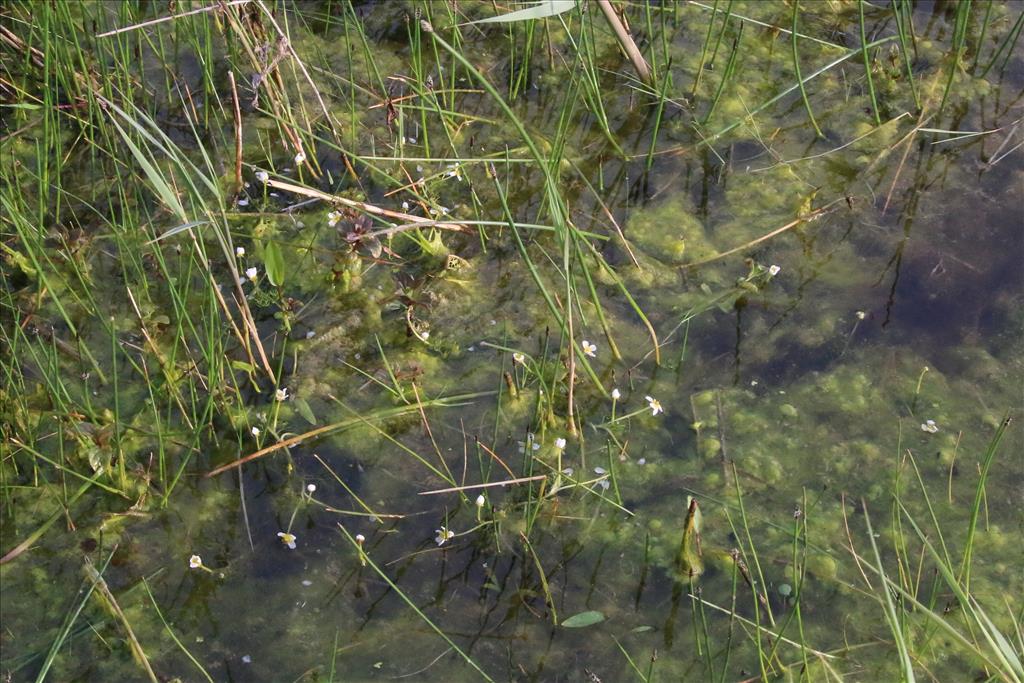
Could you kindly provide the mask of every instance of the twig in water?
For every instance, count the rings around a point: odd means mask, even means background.
[[[841,197],[807,214],[801,216],[783,226],[747,243],[699,261],[683,264],[683,268],[691,268],[716,261],[766,241],[805,222],[808,222],[834,210],[835,205],[847,201],[847,197]]]

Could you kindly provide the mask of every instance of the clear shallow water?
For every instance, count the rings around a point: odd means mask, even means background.
[[[979,462],[1001,418],[1021,404],[1020,154],[985,167],[1006,132],[950,143],[936,133],[893,147],[915,124],[907,116],[870,133],[863,73],[854,60],[824,76],[809,94],[826,139],[816,142],[797,94],[756,116],[754,123],[704,148],[688,123],[705,112],[721,69],[693,108],[668,105],[649,173],[644,170],[655,122],[649,106],[619,77],[604,73],[605,109],[627,159],[617,159],[591,115],[575,111],[566,151],[619,223],[641,268],[614,237],[599,243],[664,343],[658,368],[643,324],[607,277],[594,284],[622,359],[613,360],[592,302],[582,294],[574,336],[597,344],[594,371],[604,390],[621,389],[615,415],[640,412],[606,430],[613,403],[582,375],[574,390],[582,439],[570,439],[559,463],[554,439],[568,436],[562,394],[547,419],[538,381],[495,345],[525,352],[548,383],[564,374],[557,330],[508,232],[444,237],[446,249],[467,261],[451,270],[402,241],[390,245],[405,265],[363,264],[355,282],[337,275],[353,264],[342,233],[326,229],[326,206],[312,205],[287,218],[278,212],[295,198],[253,195],[239,211],[275,214],[238,223],[235,241],[257,254],[252,237],[270,225],[287,250],[287,294],[307,304],[290,333],[280,331],[276,305],[252,303],[293,399],[278,403],[266,388],[243,387],[248,409],[219,419],[187,467],[167,509],[144,505],[126,517],[123,501],[94,497],[73,508],[74,532],[55,527],[25,556],[4,567],[4,669],[31,680],[65,613],[75,607],[83,554],[110,564],[104,574],[158,673],[198,680],[198,672],[167,635],[140,583],[144,577],[178,638],[216,680],[328,680],[332,662],[337,680],[469,680],[479,677],[359,554],[339,528],[366,536],[365,551],[396,587],[494,680],[626,680],[635,675],[622,651],[663,680],[742,680],[759,674],[755,637],[747,624],[762,610],[729,566],[711,557],[737,547],[764,582],[767,602],[786,638],[812,647],[810,678],[824,677],[826,667],[887,680],[899,675],[889,629],[847,546],[869,558],[866,508],[891,572],[897,572],[893,490],[920,521],[928,515],[909,456],[913,457],[948,544],[958,549],[970,517]],[[971,590],[1002,618],[1020,611],[1021,439],[1017,426],[1007,431],[988,484]],[[388,367],[424,397],[502,391],[429,413],[429,434],[416,413],[308,441],[210,480],[201,475],[282,435],[310,430],[296,399],[305,400],[319,425],[404,404],[388,393]],[[702,131],[705,137],[792,84],[788,40],[747,28],[734,83]],[[935,128],[1007,131],[1021,115],[1020,50],[1004,69],[981,81],[965,77]],[[90,607],[55,665],[56,680],[113,680],[140,675],[113,619]],[[428,191],[458,217],[501,220],[501,210],[481,164],[464,163],[464,180],[442,177],[448,164],[409,161],[409,173],[437,174]],[[551,138],[565,99],[564,72],[538,64],[516,109],[538,135]],[[572,470],[570,477],[590,482],[537,503],[540,485],[488,488],[482,510],[455,494],[419,495],[450,486],[425,463],[467,484]],[[689,494],[700,500],[708,565],[696,602],[674,571]],[[562,183],[580,229],[616,234],[578,173],[563,168]],[[839,199],[832,212],[751,249],[695,269],[683,265],[743,244],[789,223],[812,194],[814,208]],[[3,550],[19,543],[52,509],[28,503],[10,479]],[[919,637],[939,681],[974,677],[979,666],[927,631]],[[405,30],[368,11],[364,18],[386,68],[405,73]],[[533,222],[542,203],[540,174],[525,167],[506,176],[518,220]],[[672,33],[673,76],[683,94],[693,82],[702,32]],[[800,637],[783,586],[791,587],[796,518],[807,520]],[[518,144],[505,126],[475,125],[455,143],[464,157]],[[337,25],[309,35],[295,26],[296,47],[340,64],[344,37]],[[559,254],[550,235],[531,234],[530,252],[547,281],[556,283]],[[505,78],[507,43],[492,35],[480,55],[494,81]],[[856,19],[822,12],[804,31],[834,29],[855,45]],[[923,40],[948,41],[946,17],[921,11],[914,17]],[[933,567],[914,554],[906,569],[923,575],[919,600],[953,600],[932,586]],[[734,287],[750,270],[744,256],[780,271],[751,291]],[[913,104],[903,87],[879,88],[888,120]],[[460,110],[497,120],[501,113],[481,94],[457,99]],[[398,293],[414,300],[414,318],[430,328],[426,344],[410,334]],[[778,655],[796,679],[805,651],[784,641]],[[581,630],[554,625],[590,609],[606,620]],[[369,178],[369,199],[398,208],[382,178]],[[394,139],[381,119],[365,115],[364,138]],[[707,12],[687,6],[678,21],[707,27]],[[127,385],[123,405],[142,406],[145,385]],[[803,59],[820,65],[842,52],[808,49]],[[347,106],[344,89],[323,88],[335,107]],[[941,90],[943,82],[922,66],[921,84]],[[297,536],[296,549],[287,549],[276,534],[287,529]],[[651,417],[644,396],[657,397],[665,413]],[[418,130],[406,150],[407,157],[424,153]],[[441,525],[457,534],[439,547],[434,538]],[[520,396],[509,396],[504,371],[513,372]],[[188,569],[192,552],[214,573]],[[892,31],[879,12],[872,28]]]

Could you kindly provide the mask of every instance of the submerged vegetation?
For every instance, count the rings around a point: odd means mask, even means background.
[[[1014,2],[635,2],[273,1],[55,3],[14,0],[0,9],[0,267],[0,643],[3,680],[643,680],[1024,680],[1024,476],[1020,430],[1024,313],[1020,208],[1024,195],[1024,12]]]

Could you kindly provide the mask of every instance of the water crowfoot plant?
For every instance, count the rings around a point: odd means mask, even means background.
[[[195,666],[201,680],[435,678],[648,680],[841,680],[867,672],[879,680],[1023,680],[1017,499],[1024,482],[1007,453],[1022,451],[1021,431],[1002,412],[1019,404],[1020,329],[1016,206],[1020,204],[1019,103],[1024,92],[1023,17],[1015,3],[862,3],[850,14],[834,3],[560,3],[563,12],[498,23],[487,3],[406,2],[397,16],[355,3],[223,2],[216,9],[10,0],[0,15],[6,101],[0,131],[0,571],[5,640],[0,678],[15,680],[170,680]],[[638,80],[609,18],[627,28],[652,78]],[[46,580],[83,570],[83,556],[96,566],[81,585]],[[274,534],[293,561],[259,551]],[[211,584],[209,558],[232,571]]]

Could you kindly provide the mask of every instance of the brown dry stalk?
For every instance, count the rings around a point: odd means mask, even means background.
[[[319,199],[333,204],[337,204],[366,213],[393,219],[405,221],[405,225],[397,226],[374,232],[369,235],[380,237],[411,229],[417,229],[423,227],[436,227],[440,229],[463,232],[468,231],[467,227],[463,224],[451,222],[428,220],[409,214],[384,208],[363,202],[352,200],[341,196],[328,194],[314,189],[273,179],[269,179],[266,184],[271,187],[307,197]]]
[[[416,404],[426,435],[428,436],[441,465],[451,478],[454,481],[454,476],[450,470],[438,446],[434,437],[427,417],[415,382],[411,382],[411,387],[416,399]],[[408,310],[407,311],[411,310],[411,306]]]
[[[629,58],[641,81],[648,86],[653,86],[653,78],[650,68],[633,39],[624,23],[611,4],[610,0],[598,0],[598,5],[612,29],[620,45]]]
[[[6,43],[16,51],[23,54],[27,52],[33,62],[37,68],[43,68],[45,65],[45,57],[44,53],[36,48],[27,46],[25,42],[8,28],[0,25],[0,42]]]
[[[234,285],[239,298],[236,298],[236,303],[254,343],[259,353],[263,368],[269,378],[276,383],[276,377],[271,367],[252,319],[248,304],[238,282],[238,274],[230,257],[227,262],[234,281]],[[204,268],[209,274],[211,287],[224,313],[241,345],[246,351],[251,365],[255,367],[258,365],[253,355],[248,342],[235,323],[228,306],[213,276],[211,267],[200,246],[193,230],[188,231],[193,243],[196,255],[198,254]]]
[[[233,71],[229,71],[228,74],[230,86],[232,94],[234,123],[235,143],[235,175],[236,193],[241,191],[243,186],[242,173],[242,120],[236,82]]]
[[[156,359],[159,365],[166,375],[170,378],[170,370],[157,345],[147,329],[142,313],[138,306],[130,287],[125,288],[132,306],[138,318],[142,334],[153,355]],[[195,428],[188,416],[188,412],[185,408],[180,389],[175,383],[169,381],[168,383],[172,395],[179,408],[182,412],[182,417],[188,427],[191,429]]]
[[[487,447],[484,443],[477,439],[476,443],[497,462],[501,465],[504,470],[512,477],[516,476],[512,470],[494,451]]]
[[[847,197],[841,197],[817,209],[799,217],[781,227],[774,230],[758,238],[741,245],[705,259],[683,265],[682,268],[691,268],[716,261],[764,242],[805,222],[810,221],[832,211],[837,204],[847,201]]]
[[[183,17],[215,10],[220,10],[226,7],[241,4],[246,4],[252,0],[232,0],[228,2],[221,1],[214,4],[196,9],[151,20],[109,31],[97,35],[96,38],[103,38],[169,21],[173,21]]]
[[[574,386],[576,379],[576,366],[575,349],[573,343],[574,336],[572,308],[571,303],[566,309],[567,330],[569,338],[568,351],[568,356],[567,405],[567,427],[570,434],[573,438],[577,436],[574,414]]]
[[[86,559],[85,567],[85,573],[99,591],[103,599],[124,627],[125,632],[135,659],[144,670],[152,683],[158,683],[158,679],[155,674],[144,651],[126,617],[104,579],[95,568],[90,560]]]
[[[279,38],[284,40],[286,48],[288,52],[299,68],[312,90],[318,102],[335,138],[339,139],[340,137],[329,111],[315,83],[311,77],[305,65],[298,56],[284,32],[276,21],[271,11],[270,12],[261,0],[257,4],[262,12],[265,14],[279,36]]]
[[[253,453],[216,468],[206,474],[204,478],[211,478],[230,469],[238,467],[244,464],[281,449],[286,448],[337,428],[339,424],[331,424],[311,430],[307,432],[270,445],[259,450]]]

